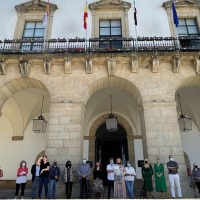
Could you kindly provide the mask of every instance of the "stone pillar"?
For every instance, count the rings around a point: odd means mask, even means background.
[[[51,103],[49,121],[48,125],[47,138],[46,148],[45,153],[48,157],[48,162],[52,163],[54,159],[57,160],[58,164],[61,168],[62,171],[65,164],[69,159],[73,165],[76,169],[79,163],[80,164],[83,154],[83,135],[82,131],[83,115],[83,104],[65,103]]]
[[[183,196],[184,198],[189,197],[191,198],[192,196],[189,191],[189,185],[188,187],[186,168],[181,140],[181,136],[180,134],[177,115],[176,106],[176,102],[143,102],[143,107],[144,123],[145,127],[143,135],[146,135],[146,156],[149,160],[151,164],[155,163],[158,156],[161,158],[161,162],[165,165],[165,175],[168,188],[168,193],[170,193],[168,173],[166,165],[169,159],[168,158],[169,155],[173,155],[179,166],[179,173]]]

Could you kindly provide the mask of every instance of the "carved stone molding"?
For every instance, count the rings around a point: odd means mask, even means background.
[[[194,67],[195,71],[199,76],[200,74],[200,57],[196,57],[194,60]]]
[[[5,60],[4,59],[0,59],[0,75],[5,75],[6,73],[7,64]]]
[[[181,64],[180,58],[178,57],[173,57],[172,66],[174,74],[175,73],[179,73],[179,69]]]
[[[93,65],[92,60],[93,62],[93,57],[87,57],[85,58],[86,60],[86,74],[92,74],[93,72],[93,68],[92,67]]]
[[[48,58],[47,57],[44,61],[44,70],[45,74],[50,75],[51,73],[51,60]]]
[[[131,60],[131,66],[132,68],[131,72],[133,73],[137,73],[138,72],[139,64],[138,57],[136,56],[134,57],[132,57]]]
[[[19,66],[20,72],[22,77],[27,77],[29,75],[30,69],[30,64],[29,60],[23,58],[19,60]]]
[[[175,0],[174,3],[177,9],[178,8],[183,7],[187,7],[192,6],[196,8],[200,8],[200,2],[196,0]],[[167,1],[165,2],[164,2],[162,6],[166,9],[169,8],[171,9],[171,1]]]
[[[108,75],[110,76],[114,76],[115,74],[116,62],[116,58],[107,58],[108,71]]]
[[[12,142],[13,141],[23,140],[25,138],[22,136],[13,136],[12,138]]]
[[[65,74],[72,74],[72,67],[71,58],[67,57],[69,58],[64,58],[65,60],[64,71],[65,69]]]
[[[160,63],[159,62],[159,58],[157,56],[153,56],[152,59],[152,65],[151,70],[152,68],[152,73],[158,73],[159,71],[159,67]]]

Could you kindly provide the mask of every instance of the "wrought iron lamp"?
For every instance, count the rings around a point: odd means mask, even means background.
[[[186,115],[182,113],[182,109],[180,99],[180,97],[178,93],[179,102],[181,113],[179,119],[178,119],[180,131],[183,132],[191,131],[192,129],[192,119],[185,116]]]
[[[33,119],[33,131],[36,133],[44,133],[46,132],[47,122],[43,116],[42,114],[43,108],[44,97],[43,95],[42,106],[41,111],[41,115],[37,117],[39,118],[37,119]]]
[[[112,97],[110,94],[111,104],[111,113],[107,119],[106,117],[106,128],[108,132],[116,132],[117,130],[117,118],[113,116],[115,115],[112,114]]]

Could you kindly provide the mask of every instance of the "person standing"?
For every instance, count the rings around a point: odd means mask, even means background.
[[[49,172],[49,177],[50,179],[48,192],[48,196],[49,200],[51,197],[51,195],[54,200],[56,197],[57,181],[59,180],[60,174],[60,169],[61,168],[57,167],[57,161],[54,160],[53,163],[54,164],[50,167]]]
[[[193,167],[194,167],[192,171],[192,175],[197,186],[199,193],[200,195],[200,168],[197,167],[199,166],[195,163],[194,162]]]
[[[160,164],[160,159],[159,156],[156,160],[156,162],[158,163],[154,164],[154,168],[155,178],[156,191],[160,193],[160,199],[163,199],[164,197],[164,192],[168,191],[167,190],[165,178],[164,173],[164,166],[161,162]]]
[[[179,168],[178,163],[173,160],[173,156],[171,155],[169,155],[169,162],[167,162],[167,167],[169,171],[169,180],[171,188],[171,192],[172,198],[175,198],[175,194],[174,183],[175,182],[178,192],[178,197],[181,198],[182,198],[182,194],[180,185],[180,181],[178,171]]]
[[[15,194],[15,200],[18,196],[18,193],[21,186],[21,199],[23,199],[24,195],[24,193],[26,185],[27,180],[28,168],[26,166],[26,160],[25,162],[24,160],[20,162],[20,166],[17,171],[16,189]]]
[[[100,199],[101,195],[101,193],[104,189],[103,184],[103,175],[100,167],[100,163],[98,162],[96,162],[96,165],[93,171],[93,175],[94,177],[92,190],[94,191],[96,199]]]
[[[39,166],[36,162],[36,164],[32,165],[31,171],[32,177],[32,199],[35,199],[37,196],[37,191],[36,191],[39,186],[39,182],[40,170],[40,164]]]
[[[114,191],[114,161],[112,157],[111,159],[110,157],[109,162],[111,164],[107,165],[107,179],[108,183],[107,181],[108,185],[108,199],[110,199],[111,188],[113,188]]]
[[[144,161],[144,165],[142,167],[142,176],[144,180],[144,188],[146,192],[146,196],[148,200],[149,199],[151,198],[151,193],[153,190],[153,186],[152,182],[153,178],[153,171],[152,167],[149,163],[148,159],[145,159]]]
[[[135,169],[132,167],[131,166],[130,162],[128,161],[126,162],[127,166],[125,169],[125,181],[127,189],[129,196],[129,198],[133,199],[134,195],[133,193],[134,181],[134,177],[136,176]]]
[[[47,163],[47,156],[42,156],[44,157],[39,158],[37,162],[37,165],[40,165],[40,172],[39,183],[38,198],[41,198],[42,190],[43,185],[44,185],[45,191],[45,198],[47,198],[48,192],[48,187],[49,175],[49,171],[50,165],[48,161]]]
[[[88,196],[89,184],[90,168],[90,166],[87,162],[86,164],[86,160],[84,157],[82,164],[79,165],[78,172],[79,177],[80,189],[80,197],[78,198],[88,198],[89,194]]]
[[[75,178],[75,172],[72,166],[71,165],[71,161],[68,161],[67,160],[66,165],[64,169],[64,177],[66,188],[66,195],[67,199],[71,199],[72,191],[73,182]]]
[[[114,166],[114,198],[125,199],[126,199],[126,190],[124,174],[124,170],[125,170],[123,165],[122,162],[121,158],[118,157],[116,160],[116,164]]]
[[[194,188],[193,184],[191,182],[191,171],[188,165],[185,166],[187,166],[187,170],[188,182],[189,186]]]

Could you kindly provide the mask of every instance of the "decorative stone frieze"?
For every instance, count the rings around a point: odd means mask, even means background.
[[[93,57],[87,57],[85,58],[86,60],[86,74],[92,74],[93,71],[92,66],[93,62],[92,64]]]
[[[72,72],[72,67],[71,58],[69,57],[67,58],[65,58],[65,65],[64,66],[65,74],[71,74]]]
[[[131,69],[132,67],[131,72],[133,73],[137,73],[138,71],[139,64],[138,57],[137,56],[133,56],[131,59]]]
[[[30,69],[30,61],[26,59],[23,58],[19,60],[19,66],[20,72],[22,77],[27,77],[29,75]]]
[[[44,70],[45,74],[49,74],[47,75],[51,74],[51,60],[48,58],[47,57],[44,61]]]
[[[200,57],[196,57],[194,60],[194,68],[197,74],[199,75],[200,73]]]
[[[116,58],[107,58],[108,71],[108,75],[110,76],[114,76],[115,74],[116,62]]]
[[[153,56],[152,59],[152,73],[158,73],[159,69],[160,62],[159,64],[159,58],[157,56]]]
[[[6,73],[7,64],[4,59],[0,59],[0,75],[5,75]]]
[[[179,69],[181,64],[180,58],[178,57],[174,57],[173,60],[172,65],[174,74],[175,73],[179,73]]]

